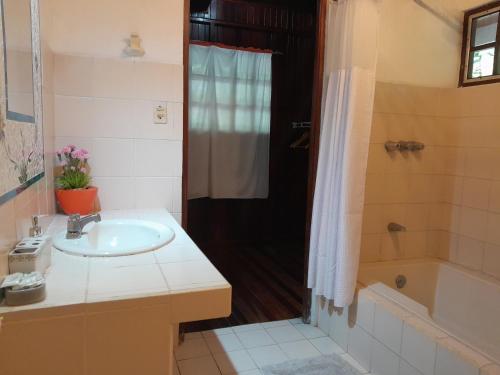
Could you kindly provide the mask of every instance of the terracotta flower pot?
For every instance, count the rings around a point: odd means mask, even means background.
[[[64,213],[68,215],[74,214],[87,215],[93,212],[94,210],[97,193],[97,187],[89,187],[85,189],[78,189],[68,190],[56,189],[56,196],[60,206]]]

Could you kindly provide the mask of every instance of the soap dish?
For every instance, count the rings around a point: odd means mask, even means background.
[[[43,301],[46,297],[46,291],[45,284],[41,285],[27,289],[12,290],[11,288],[5,288],[5,301],[6,305],[11,306],[18,306],[31,304]]]

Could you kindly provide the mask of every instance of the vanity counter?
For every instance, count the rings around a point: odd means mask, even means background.
[[[46,284],[47,298],[42,302],[30,305],[13,307],[0,305],[0,313],[8,321],[10,313],[30,312],[31,319],[36,316],[37,310],[54,309],[65,307],[73,310],[86,309],[85,305],[133,300],[145,302],[167,303],[172,306],[172,313],[177,317],[178,322],[206,319],[218,316],[230,315],[231,286],[210,262],[167,210],[130,210],[106,211],[101,213],[102,220],[121,219],[139,219],[163,224],[171,228],[175,234],[174,240],[158,250],[135,255],[116,257],[83,257],[66,254],[52,247],[52,263],[46,274]],[[51,236],[66,229],[67,216],[57,215],[50,226],[47,234]],[[181,299],[187,304],[194,304],[197,311],[186,312],[184,307],[175,302]],[[200,298],[207,304],[207,309],[203,308]],[[214,306],[218,306],[219,312],[214,311]]]
[[[174,375],[175,360],[172,355],[178,338],[178,323],[224,317],[231,313],[231,287],[169,213],[165,210],[121,210],[102,213],[102,220],[119,219],[137,219],[156,222],[169,226],[175,233],[174,240],[158,250],[142,254],[111,258],[89,258],[69,255],[52,248],[52,264],[46,274],[47,300],[36,304],[16,307],[0,306],[0,374],[26,374],[35,373],[39,375],[69,374],[82,375],[135,375],[141,373],[152,375]],[[67,216],[56,216],[48,231],[51,236],[66,228]]]

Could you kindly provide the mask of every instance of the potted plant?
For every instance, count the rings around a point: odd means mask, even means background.
[[[59,204],[64,213],[68,215],[73,214],[87,215],[93,212],[94,210],[97,193],[97,188],[90,186],[91,178],[90,179],[88,164],[89,154],[87,150],[78,148],[73,145],[69,145],[56,152],[57,156],[62,167],[62,173],[56,180],[56,196]]]

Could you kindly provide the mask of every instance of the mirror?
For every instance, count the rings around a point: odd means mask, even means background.
[[[22,122],[34,123],[34,104],[33,81],[33,65],[31,15],[31,11],[30,0],[2,0],[3,15],[4,51],[5,81],[6,95],[7,119]]]
[[[38,0],[0,0],[0,133],[0,204],[5,203],[36,182],[44,176],[43,137],[42,120],[42,93],[41,84]]]

